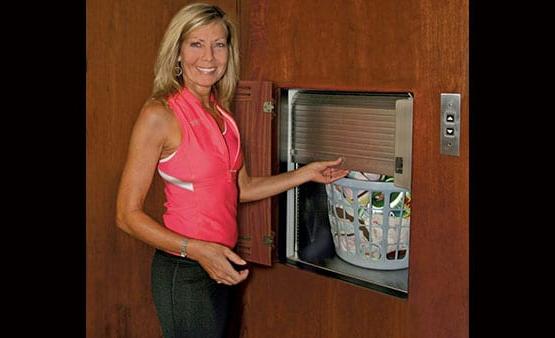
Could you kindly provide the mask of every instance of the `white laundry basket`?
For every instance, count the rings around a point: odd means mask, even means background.
[[[403,269],[408,267],[409,249],[410,203],[411,199],[409,190],[397,187],[391,182],[362,180],[350,178],[343,178],[326,186],[328,201],[328,212],[330,223],[330,227],[337,255],[344,260],[350,263],[361,267],[385,270]]]

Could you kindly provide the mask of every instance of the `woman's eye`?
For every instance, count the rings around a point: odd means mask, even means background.
[[[220,43],[216,43],[216,47],[221,48],[225,48],[226,46],[226,44],[222,42],[218,42]]]
[[[192,47],[198,48],[201,47],[201,43],[199,42],[191,42],[190,45]]]

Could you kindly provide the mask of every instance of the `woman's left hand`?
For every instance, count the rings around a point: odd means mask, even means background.
[[[350,171],[346,169],[335,168],[343,162],[343,158],[338,158],[337,160],[331,161],[318,161],[312,162],[301,168],[311,175],[310,176],[312,181],[320,183],[327,184],[337,180],[346,176]]]

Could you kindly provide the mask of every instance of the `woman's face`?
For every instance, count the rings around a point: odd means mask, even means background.
[[[214,22],[197,28],[189,33],[188,37],[182,43],[180,54],[182,68],[183,68],[185,84],[188,88],[199,96],[203,96],[209,94],[212,86],[225,74],[228,58],[228,48],[226,31],[222,23],[218,22]]]

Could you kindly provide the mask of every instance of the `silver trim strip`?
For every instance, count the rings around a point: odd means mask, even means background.
[[[194,191],[194,187],[192,182],[185,182],[165,173],[158,168],[158,171],[160,175],[163,179],[169,183],[189,191]]]

